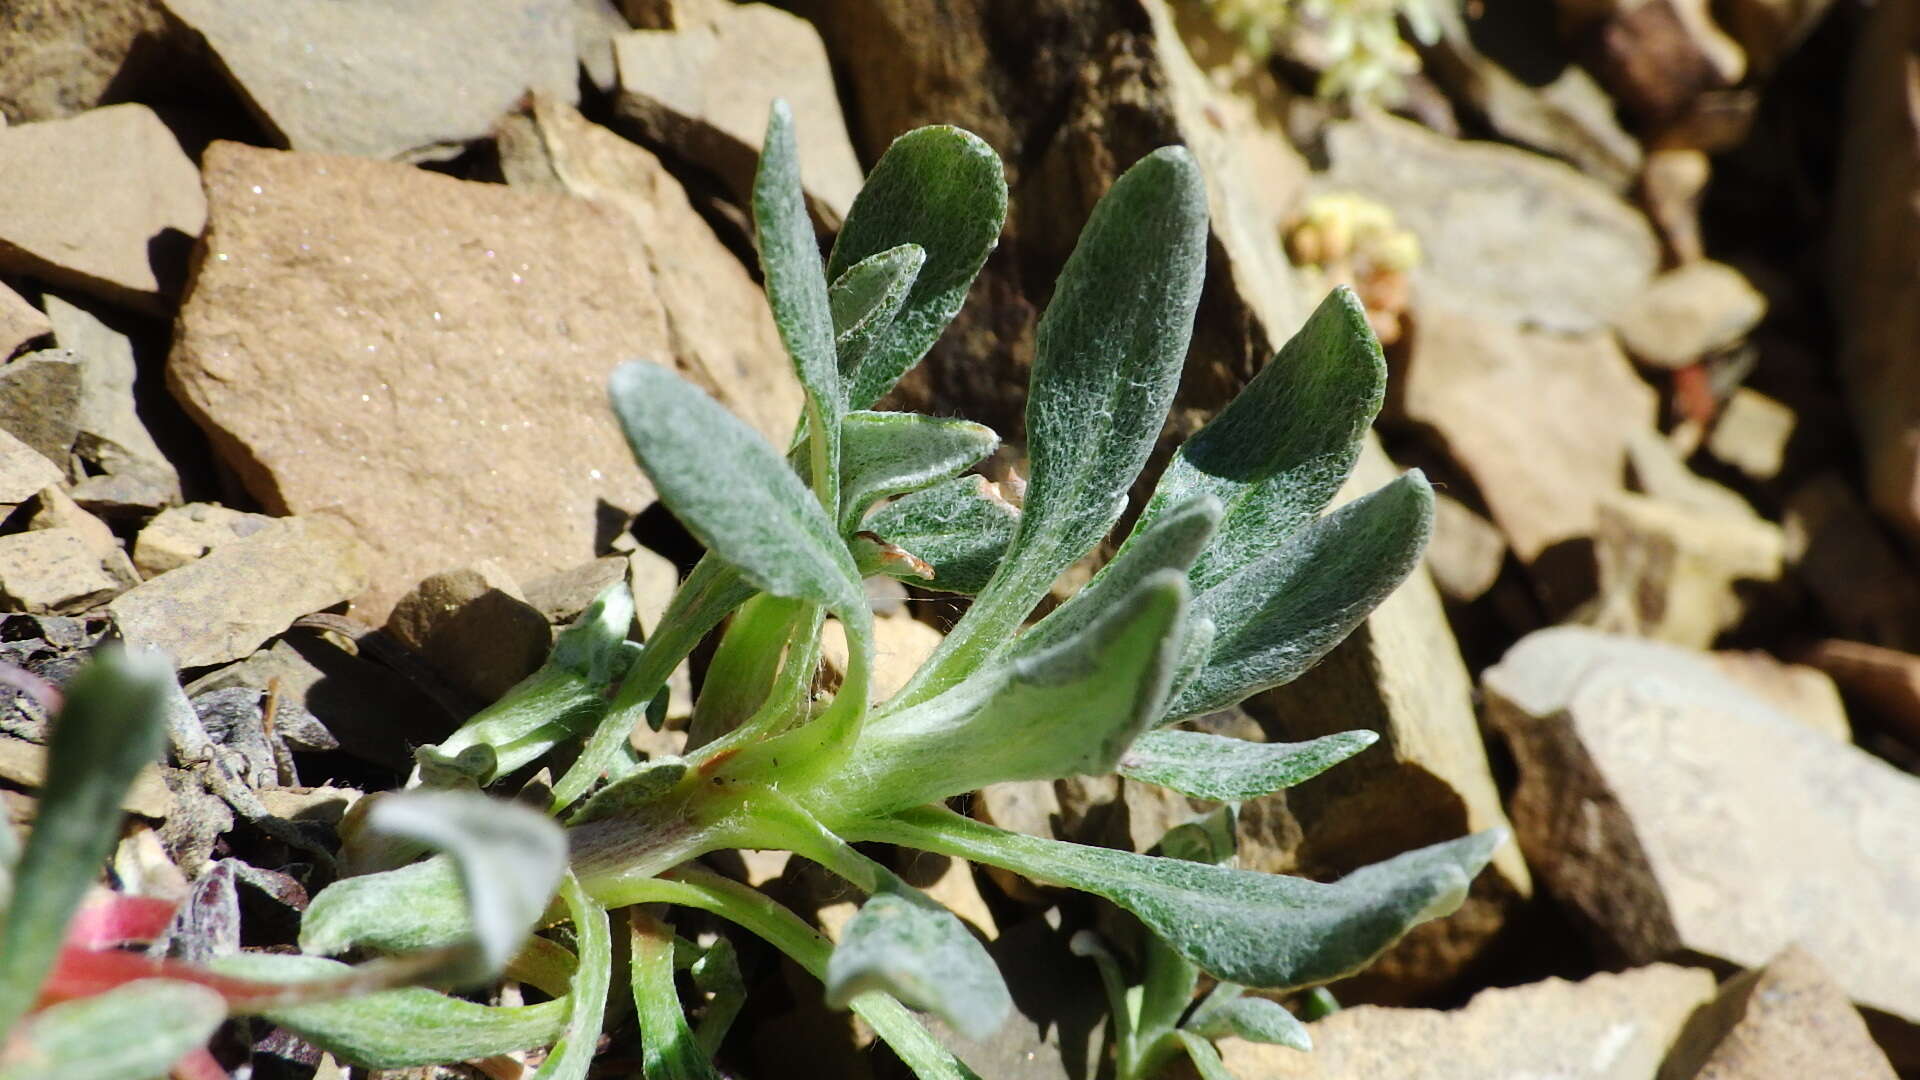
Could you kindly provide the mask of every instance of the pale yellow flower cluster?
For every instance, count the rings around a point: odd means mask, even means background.
[[[1403,79],[1419,71],[1419,55],[1401,34],[1398,20],[1404,16],[1413,38],[1427,45],[1438,39],[1445,7],[1458,0],[1203,0],[1223,27],[1237,36],[1252,54],[1261,58],[1278,51],[1294,54],[1322,72],[1316,90],[1321,97],[1387,101],[1400,95]]]

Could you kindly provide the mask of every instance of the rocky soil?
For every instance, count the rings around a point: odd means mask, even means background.
[[[758,284],[744,204],[769,100],[794,104],[811,214],[824,242],[891,137],[926,122],[969,127],[1004,157],[1013,199],[1006,233],[956,325],[893,402],[989,423],[1019,447],[1024,376],[1050,283],[1105,185],[1154,146],[1186,143],[1207,172],[1214,231],[1206,294],[1167,446],[1190,434],[1269,358],[1334,282],[1358,286],[1389,349],[1391,397],[1347,498],[1420,466],[1442,492],[1429,564],[1314,672],[1204,724],[1265,741],[1371,727],[1380,743],[1322,778],[1240,809],[1242,865],[1320,878],[1492,824],[1515,830],[1457,915],[1423,927],[1366,974],[1330,988],[1347,1008],[1313,1025],[1315,1053],[1226,1041],[1237,1077],[1570,1077],[1624,1080],[1920,1075],[1920,259],[1920,0],[1475,0],[1443,20],[1392,109],[1315,98],[1323,56],[1304,38],[1257,59],[1199,0],[785,0],[778,6],[710,0],[13,0],[0,13],[0,658],[59,682],[107,634],[169,651],[206,728],[133,786],[114,884],[242,914],[241,930],[202,947],[284,946],[327,869],[333,826],[363,792],[394,786],[422,745],[538,666],[552,633],[609,582],[630,579],[647,629],[698,549],[655,501],[603,402],[607,373],[631,356],[671,365],[779,442],[800,405]],[[977,928],[1007,969],[1021,1015],[966,1057],[992,1078],[1094,1078],[1100,1068],[1097,977],[1065,941],[1109,914],[1030,882],[901,853],[900,869]],[[734,1076],[893,1077],[902,1071],[857,1023],[822,1010],[804,975],[743,944],[751,1001],[721,1057]],[[986,789],[972,812],[1006,827],[1143,850],[1208,805],[1116,777]],[[33,818],[47,722],[30,697],[0,688],[0,796],[15,823]],[[885,685],[929,652],[953,612],[947,601],[875,588]],[[725,867],[837,930],[853,906],[811,867],[752,854]],[[342,1076],[312,1047],[258,1024],[217,1048],[261,1077]],[[698,656],[670,710],[684,720]]]

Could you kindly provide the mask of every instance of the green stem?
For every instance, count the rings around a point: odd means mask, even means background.
[[[674,934],[669,926],[637,907],[628,908],[632,946],[631,987],[643,1043],[643,1071],[647,1080],[717,1080],[718,1075],[700,1047],[687,1023],[675,983]]]
[[[559,890],[575,929],[580,956],[568,996],[571,1004],[566,1028],[533,1080],[580,1080],[585,1077],[596,1050],[611,980],[612,946],[607,910],[590,899],[571,873],[562,882]]]

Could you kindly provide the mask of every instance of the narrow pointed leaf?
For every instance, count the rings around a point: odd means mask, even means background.
[[[848,414],[844,425],[841,490],[848,523],[857,522],[872,503],[880,499],[915,491],[955,476],[990,455],[999,444],[998,436],[985,426],[954,418],[939,418],[917,414],[862,411]]]
[[[693,535],[761,591],[813,601],[841,611],[865,603],[852,562],[824,510],[784,461],[756,432],[698,389],[668,370],[644,362],[620,366],[612,378],[613,405],[635,454],[666,504]]]
[[[933,574],[929,579],[911,564],[881,561],[879,549],[863,548],[861,569],[868,573],[884,573],[932,590],[970,595],[978,592],[993,577],[1018,527],[1021,512],[1001,497],[989,481],[979,476],[960,476],[903,497],[872,513],[861,527],[919,560]]]
[[[563,1033],[572,1003],[565,997],[529,1006],[484,1006],[424,988],[408,988],[330,1001],[266,1010],[265,1018],[311,1042],[344,1061],[367,1068],[400,1069],[475,1059],[550,1044]],[[213,969],[225,974],[261,980],[288,982],[337,978],[349,970],[345,964],[317,957],[242,952],[213,960]]]
[[[1374,744],[1379,735],[1366,730],[1339,733],[1300,743],[1259,743],[1195,732],[1163,730],[1144,733],[1120,760],[1117,771],[1132,779],[1155,784],[1194,797],[1224,802],[1248,800],[1290,787],[1318,774]]]
[[[1470,882],[1506,837],[1502,828],[1413,851],[1353,872],[1331,884],[1067,843],[1006,832],[936,807],[923,807],[852,828],[852,839],[887,841],[958,856],[1099,895],[1132,912],[1178,952],[1215,977],[1249,986],[1286,990],[1330,981],[1360,970],[1415,925],[1453,912],[1463,900]]]
[[[874,989],[888,993],[908,1006],[934,1012],[967,1038],[983,1040],[999,1028],[1013,1006],[1009,992],[989,954],[953,914],[930,900],[885,891],[871,896],[844,928],[840,942],[829,958],[824,982],[828,1006],[843,1009],[858,995]]]
[[[167,700],[176,689],[172,669],[159,654],[104,651],[71,679],[55,725],[37,817],[15,871],[15,890],[0,930],[0,1032],[6,1031],[29,1007],[55,959],[72,914],[116,842],[122,817],[121,800],[139,769],[155,761],[163,749]]]
[[[847,216],[828,260],[827,275],[837,281],[861,261],[904,244],[914,244],[925,250],[926,260],[899,312],[880,339],[868,347],[856,370],[843,373],[848,408],[869,408],[926,354],[963,304],[973,280],[997,242],[1005,217],[1007,190],[1001,162],[982,139],[955,127],[935,126],[916,129],[897,138],[868,175]]]
[[[1208,229],[1204,184],[1190,155],[1184,148],[1167,147],[1150,154],[1124,173],[1097,206],[1056,283],[1053,296],[1038,326],[1026,414],[1031,469],[1019,532],[993,580],[900,696],[901,705],[917,704],[947,689],[1007,644],[1058,575],[1095,545],[1119,517],[1132,484],[1160,433],[1186,354],[1204,273]]]
[[[1163,571],[1146,579],[1129,598],[1078,634],[1052,648],[1008,661],[1003,674],[969,683],[922,706],[899,712],[869,724],[845,771],[820,798],[820,811],[836,817],[880,812],[925,803],[1001,781],[1108,773],[1137,736],[1159,716],[1172,675],[1186,600],[1186,585],[1178,571]]]
[[[1055,644],[1079,631],[1114,603],[1120,602],[1148,576],[1168,568],[1185,572],[1207,544],[1221,516],[1221,507],[1216,499],[1204,495],[1164,515],[1148,529],[1138,531],[1134,541],[1107,563],[1077,594],[1021,636],[1015,650],[1023,654]]]
[[[569,1013],[565,1028],[533,1080],[584,1080],[593,1062],[605,1012],[611,977],[613,950],[607,911],[588,896],[571,873],[563,879],[559,891],[567,907],[575,932],[579,961],[568,992]]]
[[[646,1080],[718,1080],[719,1075],[708,1058],[710,1051],[699,1043],[687,1022],[675,982],[674,940],[671,929],[637,907],[630,910],[631,942],[630,982],[642,1039],[643,1069]]]
[[[836,339],[836,348],[844,393],[847,382],[858,377],[860,366],[875,344],[884,339],[897,318],[926,259],[925,250],[914,244],[904,244],[875,254],[848,268],[829,287],[829,300]]]
[[[1386,372],[1380,348],[1359,299],[1345,286],[1336,288],[1299,331],[1225,409],[1183,445],[1165,470],[1136,530],[1147,527],[1157,516],[1204,493],[1222,500],[1227,512],[1211,547],[1194,565],[1192,582],[1204,590],[1267,551],[1273,544],[1314,518],[1339,489],[1358,458],[1361,439],[1382,405]]]
[[[1246,564],[1195,596],[1195,611],[1217,626],[1205,666],[1174,702],[1167,718],[1171,721],[1230,706],[1259,691],[1291,681],[1314,664],[1343,639],[1416,568],[1431,532],[1433,505],[1432,488],[1416,470],[1302,528],[1266,554]]]
[[[1197,1008],[1184,1026],[1186,1030],[1206,1039],[1234,1036],[1255,1042],[1284,1046],[1303,1051],[1312,1051],[1311,1037],[1305,1024],[1279,1003],[1263,998],[1243,996],[1235,985],[1223,983]]]
[[[205,1044],[226,1017],[226,1004],[217,992],[194,984],[160,979],[145,979],[125,984],[108,992],[51,1006],[13,1030],[0,1049],[0,1080],[144,1080],[164,1074],[182,1057]]]
[[[768,301],[778,331],[807,396],[807,410],[816,484],[825,481],[828,495],[837,481],[840,416],[844,411],[828,285],[803,194],[791,108],[782,100],[772,103],[752,195],[754,225]],[[831,506],[835,499],[822,497]]]

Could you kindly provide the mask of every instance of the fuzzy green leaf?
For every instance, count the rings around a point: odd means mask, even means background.
[[[981,476],[959,476],[903,497],[875,511],[862,523],[862,529],[913,555],[931,569],[933,577],[927,578],[908,563],[884,561],[882,549],[869,545],[859,548],[862,573],[884,573],[924,588],[967,595],[975,594],[991,579],[1018,527],[1021,512],[999,495],[991,483]]]
[[[926,252],[916,244],[903,244],[871,256],[848,268],[828,289],[843,388],[847,381],[857,378],[862,361],[891,328],[908,297],[913,284],[925,262]]]
[[[1361,730],[1339,733],[1300,743],[1258,743],[1195,732],[1166,730],[1145,732],[1119,761],[1117,771],[1131,779],[1156,784],[1193,797],[1225,802],[1248,800],[1290,787],[1320,773],[1372,745],[1379,736],[1373,731]]]
[[[1146,529],[1159,515],[1204,494],[1220,499],[1227,512],[1210,548],[1196,562],[1190,576],[1195,588],[1204,590],[1268,551],[1281,539],[1314,518],[1337,491],[1355,464],[1363,435],[1382,405],[1386,372],[1381,351],[1359,299],[1345,286],[1336,288],[1263,370],[1209,423],[1184,444],[1167,467],[1135,530]]]
[[[1206,1039],[1234,1036],[1255,1042],[1285,1046],[1302,1051],[1312,1051],[1312,1042],[1306,1026],[1281,1004],[1267,999],[1243,996],[1240,986],[1222,982],[1194,1011],[1184,1026],[1186,1030]]]
[[[363,948],[391,955],[451,946],[471,938],[474,931],[457,869],[451,859],[442,855],[395,869],[337,880],[315,895],[301,922],[299,944],[304,953],[326,956]]]
[[[638,645],[627,638],[634,616],[635,607],[628,583],[621,581],[609,586],[594,599],[575,621],[556,636],[547,664],[572,672],[597,687],[604,687],[623,676],[639,650]]]
[[[1227,1069],[1216,1048],[1204,1038],[1184,1030],[1175,1030],[1171,1035],[1187,1053],[1200,1080],[1237,1080]]]
[[[934,1012],[967,1038],[984,1039],[997,1030],[1012,1008],[1011,996],[989,953],[950,911],[902,886],[900,891],[873,894],[846,925],[828,963],[824,981],[827,1005],[842,1009],[860,994],[874,989],[888,993],[910,1007]]]
[[[1206,546],[1222,514],[1219,502],[1203,495],[1161,517],[1151,528],[1141,531],[1134,542],[1105,565],[1077,594],[1021,636],[1014,651],[1024,654],[1053,645],[1081,630],[1111,605],[1122,601],[1148,576],[1166,569],[1185,571]]]
[[[989,456],[999,444],[998,436],[988,427],[955,418],[936,418],[916,413],[849,412],[844,423],[841,492],[845,532],[851,532],[871,504],[878,500],[915,491],[954,476]]]
[[[36,821],[15,870],[15,891],[0,930],[0,1033],[29,1009],[57,954],[72,913],[115,844],[123,814],[119,803],[140,768],[157,760],[164,745],[167,700],[175,690],[173,670],[160,654],[106,650],[79,672],[67,685],[65,702],[55,723]]]
[[[840,418],[845,411],[828,286],[802,188],[792,114],[785,101],[773,101],[752,194],[754,226],[768,301],[778,331],[806,394],[809,434],[816,481],[826,505],[835,505],[831,485],[837,482]]]
[[[569,873],[559,887],[575,931],[579,961],[568,992],[569,1011],[566,1026],[533,1080],[585,1080],[594,1059],[605,1013],[612,968],[613,950],[607,910],[588,897],[577,880]]]
[[[1166,718],[1171,721],[1227,707],[1261,690],[1289,682],[1317,662],[1346,636],[1417,567],[1432,529],[1433,491],[1419,471],[1414,471],[1300,529],[1268,553],[1245,564],[1195,595],[1195,612],[1217,626],[1205,666],[1174,702]]]
[[[423,988],[407,988],[348,998],[266,1010],[263,1016],[347,1062],[368,1068],[399,1069],[476,1059],[552,1043],[564,1030],[572,1003],[565,997],[529,1006],[488,1007]],[[266,981],[292,982],[335,979],[350,970],[346,965],[319,957],[242,952],[213,959],[211,967],[222,974]]]
[[[780,456],[743,422],[677,374],[649,363],[628,363],[613,373],[611,391],[614,407],[632,449],[665,503],[693,535],[761,591],[817,602],[843,612],[866,602],[849,554],[821,506]]]
[[[897,138],[868,175],[847,216],[828,260],[827,275],[837,281],[859,262],[907,243],[924,249],[926,258],[902,307],[881,338],[867,349],[855,372],[842,372],[848,408],[869,408],[926,354],[963,304],[973,280],[997,241],[1005,218],[1007,188],[1000,160],[982,139],[955,127],[934,126],[916,129]]]
[[[217,992],[193,983],[143,978],[103,993],[57,1004],[37,1013],[12,1032],[0,1056],[0,1080],[144,1080],[165,1074],[182,1056],[206,1043],[228,1014],[225,1001]]]
[[[677,757],[664,757],[641,763],[634,771],[594,793],[568,821],[570,826],[601,818],[651,802],[667,792],[684,777],[688,770],[687,762]]]
[[[1326,982],[1359,971],[1416,924],[1451,913],[1464,899],[1469,884],[1507,834],[1500,828],[1413,851],[1353,872],[1333,884],[1067,843],[1006,832],[936,807],[923,807],[851,827],[849,839],[888,841],[965,858],[1102,896],[1135,914],[1174,949],[1217,978],[1262,988],[1291,989]]]
[[[1158,717],[1171,680],[1187,593],[1182,575],[1172,569],[1147,577],[1128,598],[1077,634],[1049,649],[1012,659],[997,673],[977,679],[925,704],[869,723],[842,775],[823,788],[818,812],[837,818],[881,812],[921,804],[1002,781],[1108,773],[1139,734]]]
[[[717,937],[690,964],[689,973],[697,990],[710,995],[707,1005],[695,1031],[696,1039],[704,1052],[710,1055],[716,1052],[727,1031],[745,1003],[747,989],[734,947],[726,937]]]
[[[1031,468],[1019,532],[993,579],[896,701],[902,706],[918,704],[954,685],[1007,644],[1058,575],[1097,543],[1122,513],[1128,491],[1160,433],[1186,354],[1205,268],[1208,227],[1204,184],[1189,152],[1170,146],[1151,153],[1123,174],[1099,203],[1057,281],[1051,301],[1038,326],[1026,414]]]

